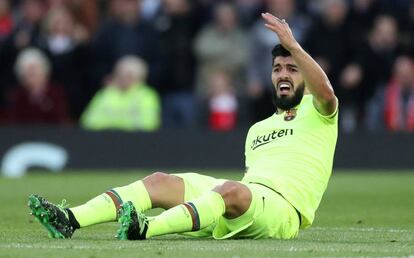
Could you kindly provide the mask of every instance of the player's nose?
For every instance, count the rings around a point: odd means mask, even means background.
[[[286,68],[282,68],[278,74],[280,78],[284,79],[289,78],[289,76],[288,72]]]
[[[280,72],[279,77],[279,81],[282,80],[290,80],[290,78],[288,74],[285,70],[284,70]]]

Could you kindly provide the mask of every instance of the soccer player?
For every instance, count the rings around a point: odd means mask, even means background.
[[[120,239],[140,240],[173,233],[182,233],[196,237],[211,236],[216,239],[241,238],[266,238],[289,239],[296,237],[300,228],[307,228],[313,223],[315,212],[326,188],[331,173],[337,136],[338,103],[327,76],[316,62],[305,52],[294,38],[287,22],[267,13],[261,15],[265,21],[265,26],[279,37],[281,43],[272,50],[273,62],[272,78],[276,111],[274,115],[252,126],[248,133],[245,146],[246,166],[246,173],[241,181],[232,181],[191,173],[169,175],[164,173],[158,172],[129,185],[112,189],[77,207],[66,209],[61,206],[52,204],[40,196],[34,195],[29,196],[29,206],[33,214],[46,228],[51,236],[57,238],[70,238],[76,229],[100,223],[119,220],[120,226],[116,236]],[[148,217],[142,212],[155,207],[165,208],[164,212],[157,216]],[[310,93],[304,96],[305,89]]]

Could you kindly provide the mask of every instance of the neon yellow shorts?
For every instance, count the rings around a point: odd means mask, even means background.
[[[233,219],[229,219],[222,217],[210,226],[199,231],[183,233],[186,235],[196,237],[212,237],[216,239],[242,238],[261,239],[265,238],[286,239],[291,239],[297,237],[299,226],[299,217],[294,207],[276,192],[262,185],[239,182],[246,185],[250,190],[252,194],[252,201],[250,207],[244,214],[237,218]],[[224,183],[227,179],[219,179],[195,173],[173,174],[184,179],[185,189],[185,201],[189,201],[200,196],[204,193],[211,190],[215,187]]]

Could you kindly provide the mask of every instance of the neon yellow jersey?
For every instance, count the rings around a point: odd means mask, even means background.
[[[338,109],[331,116],[323,116],[314,107],[312,95],[304,95],[300,104],[291,111],[273,115],[268,118],[253,125],[248,132],[245,148],[246,164],[246,173],[243,179],[244,182],[254,182],[266,185],[278,192],[287,200],[301,213],[302,220],[301,229],[310,226],[314,220],[315,212],[318,207],[331,175],[334,153],[337,139],[338,123]]]

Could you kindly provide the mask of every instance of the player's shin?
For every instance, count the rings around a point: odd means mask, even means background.
[[[148,230],[145,238],[174,233],[179,233],[193,231],[197,231],[206,227],[215,222],[218,218],[224,214],[225,210],[225,204],[223,198],[218,192],[211,191],[198,198],[180,205],[174,207],[157,216],[149,218]]]
[[[69,214],[73,225],[77,223],[80,227],[84,227],[100,223],[116,221],[117,216],[117,212],[122,203],[130,200],[134,205],[137,211],[142,212],[152,208],[151,200],[142,180],[140,180],[125,186],[112,189],[94,198],[82,205],[75,207],[69,209]]]

